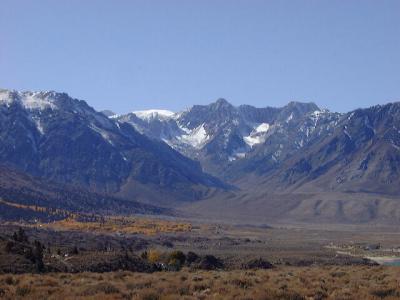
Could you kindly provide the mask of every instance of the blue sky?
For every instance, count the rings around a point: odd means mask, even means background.
[[[0,87],[24,90],[54,90],[68,92],[71,96],[85,100],[97,109],[111,109],[119,113],[148,108],[163,108],[177,111],[195,104],[207,104],[222,96],[235,105],[247,103],[257,106],[281,106],[292,100],[311,101],[335,111],[342,111],[400,100],[400,1],[368,0],[269,1],[201,0],[196,1],[150,0],[140,1],[88,0],[82,1],[0,0]]]

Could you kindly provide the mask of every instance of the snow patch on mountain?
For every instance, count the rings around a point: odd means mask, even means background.
[[[352,138],[348,131],[347,130],[347,126],[348,125],[344,126],[343,133],[347,136],[349,140],[352,140]]]
[[[266,139],[265,133],[267,133],[268,132],[270,128],[270,124],[266,123],[262,123],[254,127],[253,131],[248,136],[244,136],[243,139],[246,144],[251,148],[255,145],[257,144],[264,143]]]
[[[33,122],[34,122],[37,129],[40,134],[43,135],[45,133],[44,130],[44,129],[39,118],[32,118]]]
[[[396,150],[400,150],[400,147],[392,140],[390,140],[390,142],[391,146],[395,148]]]
[[[173,112],[168,110],[152,109],[151,110],[133,111],[132,113],[136,115],[139,118],[143,120],[148,121],[154,119],[166,119],[171,118],[176,114]]]
[[[251,147],[252,147],[257,144],[259,144],[265,141],[265,138],[261,136],[250,136],[252,135],[243,137],[245,143]]]
[[[12,103],[18,103],[21,107],[27,111],[30,118],[36,127],[39,133],[42,135],[45,133],[43,125],[41,122],[41,111],[49,108],[53,110],[57,108],[55,96],[55,92],[36,92],[26,91],[22,92],[11,90],[0,89],[0,105],[5,105],[8,109]]]
[[[14,100],[10,91],[8,90],[2,90],[1,88],[0,93],[0,102],[1,104],[9,106]]]
[[[114,146],[114,144],[111,139],[109,132],[108,132],[102,128],[99,127],[94,124],[90,124],[89,127],[94,131],[97,133],[106,141],[111,145]]]
[[[267,132],[269,130],[270,126],[270,124],[266,123],[262,123],[255,128],[255,132],[258,133]]]
[[[191,131],[186,128],[181,128],[188,133],[183,135],[176,137],[184,143],[188,144],[195,148],[199,149],[202,148],[209,139],[210,138],[206,131],[204,127],[204,122],[203,124],[192,130]]]
[[[247,151],[246,151],[242,149],[239,150],[235,151],[234,152],[234,153],[228,157],[228,160],[231,162],[236,160],[239,159],[245,158],[246,156]]]
[[[31,110],[35,110],[35,109],[39,110],[43,110],[48,108],[55,109],[57,105],[55,105],[50,97],[42,97],[44,96],[39,93],[35,92],[30,92],[26,93],[23,93],[20,98],[23,105],[26,109]]]

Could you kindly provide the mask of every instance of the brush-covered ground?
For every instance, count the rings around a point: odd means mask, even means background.
[[[71,274],[61,273],[38,275],[27,274],[21,275],[0,275],[0,297],[7,299],[27,298],[32,299],[132,299],[263,299],[286,299],[290,300],[305,299],[400,299],[400,268],[377,266],[373,267],[363,266],[331,266],[315,267],[279,267],[267,270],[203,271],[192,271],[185,269],[178,272],[157,272],[149,274],[123,271],[104,273],[87,273]]]
[[[124,299],[351,299],[400,299],[400,267],[379,265],[367,257],[400,257],[400,231],[396,228],[358,227],[315,227],[213,224],[151,218],[81,217],[74,219],[68,219],[47,223],[8,222],[0,224],[0,299]]]

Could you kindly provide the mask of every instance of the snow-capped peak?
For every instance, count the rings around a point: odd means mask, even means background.
[[[32,92],[30,91],[20,92],[8,90],[3,90],[3,88],[0,92],[0,103],[3,104],[9,105],[14,102],[19,102],[25,109],[32,110],[43,110],[47,108],[55,109],[56,107],[54,100],[54,96],[55,92]]]
[[[175,114],[174,112],[168,110],[154,109],[150,109],[152,110],[133,111],[132,113],[136,115],[139,118],[143,120],[149,120],[157,118],[162,119],[172,118]]]
[[[51,96],[48,96],[42,93],[38,92],[27,92],[22,94],[21,101],[23,105],[26,109],[32,109],[30,110],[37,109],[42,110],[48,108],[55,109],[56,107]]]
[[[0,104],[4,104],[8,105],[15,101],[18,97],[18,93],[17,91],[13,91],[4,89],[0,89]]]

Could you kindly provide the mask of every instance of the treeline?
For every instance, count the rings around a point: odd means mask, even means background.
[[[10,240],[6,242],[5,249],[5,253],[10,254],[20,255],[24,257],[32,263],[36,272],[45,272],[45,267],[43,261],[43,253],[46,247],[37,240],[30,242],[25,232],[21,227],[19,230],[13,234]],[[10,265],[10,268],[14,267]]]
[[[37,220],[43,222],[47,222],[60,220],[66,217],[62,214],[55,214],[52,209],[46,210],[36,210],[28,208],[19,207],[13,206],[0,202],[0,220],[7,221],[32,221]]]

